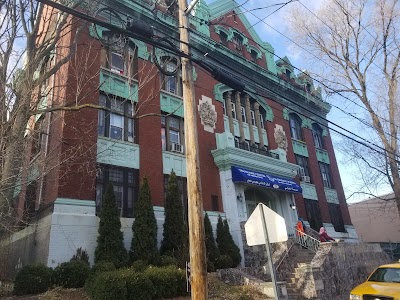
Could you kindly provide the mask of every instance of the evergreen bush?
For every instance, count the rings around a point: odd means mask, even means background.
[[[103,200],[100,215],[99,229],[98,230],[99,234],[97,240],[97,246],[95,250],[95,263],[102,261],[112,262],[117,267],[123,266],[127,261],[127,254],[123,242],[123,234],[121,230],[121,224],[112,184],[108,183],[106,191]]]
[[[161,255],[163,256],[160,256],[159,263],[158,265],[162,267],[165,266],[178,266],[179,264],[178,260],[174,257],[165,255]]]
[[[183,206],[181,199],[181,196],[176,175],[173,170],[169,176],[166,194],[166,198],[164,208],[165,219],[163,227],[163,239],[161,243],[160,254],[163,255],[167,255],[176,258],[181,266],[184,266],[186,261],[188,260],[188,239],[186,223],[184,219]]]
[[[221,255],[227,255],[231,257],[232,263],[231,267],[235,267],[239,265],[241,258],[240,250],[233,240],[232,236],[230,232],[229,227],[227,220],[222,221],[221,215],[219,216],[217,226],[217,236],[216,240],[217,242],[219,251]],[[218,265],[222,265],[219,262]]]
[[[101,261],[97,263],[92,267],[91,273],[94,274],[104,272],[112,271],[116,270],[116,268],[114,264],[111,262]]]
[[[58,286],[66,288],[80,288],[84,286],[87,279],[88,279],[90,272],[90,267],[86,262],[82,261],[72,261],[68,262],[65,262],[61,264],[54,269],[53,276],[53,283]]]
[[[215,267],[219,258],[220,254],[215,242],[211,223],[207,213],[206,213],[204,217],[205,239],[206,252],[207,260],[207,269],[210,273],[215,271]]]
[[[145,274],[136,272],[127,272],[124,276],[126,282],[127,294],[127,300],[149,300],[153,299],[155,290],[152,282]]]
[[[232,258],[228,255],[221,255],[218,259],[216,267],[219,269],[223,269],[232,268],[233,264]]]
[[[147,262],[142,260],[136,260],[138,261],[134,261],[131,266],[131,269],[137,272],[142,272],[149,266]]]
[[[18,295],[37,294],[46,292],[50,288],[52,284],[52,277],[53,269],[49,268],[42,264],[34,264],[25,266],[17,273],[14,284],[14,294]]]
[[[89,284],[85,287],[92,300],[112,300],[116,299],[121,300],[127,300],[127,290],[126,283],[124,279],[121,275],[119,271],[112,271],[110,272],[98,273]]]
[[[135,206],[134,215],[135,219],[132,225],[132,230],[133,234],[130,252],[131,259],[132,261],[139,260],[143,260],[151,264],[157,262],[159,255],[157,245],[157,224],[153,209],[151,194],[147,179],[144,177],[140,191],[138,200]]]
[[[144,273],[152,282],[154,287],[155,293],[154,299],[165,299],[177,297],[186,295],[186,276],[185,271],[176,267],[171,266],[167,267],[159,268],[149,267]]]
[[[81,247],[76,250],[76,254],[74,255],[73,256],[70,261],[82,261],[89,265],[90,265],[89,260],[89,256],[86,250],[83,250]]]

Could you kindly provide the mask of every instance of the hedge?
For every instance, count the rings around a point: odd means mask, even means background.
[[[161,299],[177,297],[186,295],[186,280],[184,270],[169,266],[164,268],[150,267],[141,273],[136,272],[132,269],[122,269],[115,271],[95,274],[85,287],[92,300],[106,300],[110,299],[129,300],[142,300]]]
[[[14,285],[14,294],[16,295],[37,294],[45,292],[51,287],[52,283],[52,276],[53,270],[41,264],[36,264],[32,265],[28,265],[24,267],[17,273]]]
[[[58,286],[66,288],[80,288],[84,286],[87,279],[88,279],[90,272],[90,268],[88,264],[84,261],[80,261],[76,260],[76,261],[65,262],[61,264],[54,269],[53,276],[53,283]]]

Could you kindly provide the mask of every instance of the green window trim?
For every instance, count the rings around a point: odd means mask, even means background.
[[[322,135],[323,137],[327,137],[328,135],[328,133],[327,126],[326,126],[314,121],[310,121],[310,128],[312,128],[312,125],[315,124],[319,125],[322,129]]]
[[[294,111],[289,108],[285,108],[282,110],[283,114],[283,118],[288,121],[289,121],[289,116],[290,114],[294,114],[298,116],[301,119],[302,123],[302,128],[306,128],[311,129],[311,120],[300,114]]]
[[[252,45],[246,45],[246,49],[248,53],[251,53],[252,50],[256,52],[257,54],[257,58],[260,59],[262,58],[262,52],[256,47]]]
[[[225,27],[218,25],[216,25],[214,26],[214,30],[219,36],[220,32],[224,32],[227,36],[227,40],[230,41],[232,41],[233,35],[233,31],[230,30],[225,28]]]

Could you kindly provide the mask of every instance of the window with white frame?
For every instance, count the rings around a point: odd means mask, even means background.
[[[231,106],[232,116],[233,119],[237,119],[236,112],[236,106],[234,102],[231,102]]]
[[[162,75],[162,88],[163,90],[176,95],[181,96],[182,96],[182,88],[183,90],[182,83],[181,73],[178,69],[178,72],[175,74],[171,76],[166,75]],[[165,67],[168,72],[172,72],[178,68],[177,65],[177,61],[174,59],[168,58],[164,58]]]
[[[245,107],[243,106],[241,106],[241,113],[242,121],[246,123],[247,123],[246,112]]]
[[[112,183],[116,203],[117,205],[120,217],[124,217],[133,218],[133,212],[134,204],[138,191],[138,170],[119,167],[108,165],[99,165],[97,170],[96,183],[96,212],[100,214],[104,194],[106,190],[108,183]]]
[[[184,138],[183,134],[184,124],[183,119],[175,116],[161,116],[161,131],[162,149],[165,151],[169,151],[184,154]]]
[[[133,108],[133,102],[126,100],[122,100],[118,98],[114,97],[109,97],[103,94],[100,94],[99,105],[109,109],[110,110],[98,110],[98,135],[101,136],[108,137],[113,139],[126,141],[130,142],[134,142],[135,137],[134,132],[134,120],[127,116],[132,116]]]
[[[265,127],[264,118],[262,114],[260,112],[259,116],[260,120],[260,125],[263,130]]]
[[[235,33],[234,33],[232,41],[233,41],[234,48],[237,52],[241,53],[242,52],[243,40],[243,39],[239,34]]]
[[[251,116],[251,124],[254,126],[256,126],[255,113],[252,109],[250,112]]]
[[[290,115],[289,113],[289,121],[291,136],[294,139],[303,141],[302,128],[302,120],[295,114],[291,113]]]
[[[312,133],[313,137],[314,145],[316,148],[324,149],[323,136],[323,130],[318,124],[314,123],[312,125]]]
[[[331,188],[333,188],[333,184],[332,184],[330,172],[329,165],[321,162],[319,162],[319,165],[322,179],[324,187]]]

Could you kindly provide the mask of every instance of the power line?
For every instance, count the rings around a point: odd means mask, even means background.
[[[313,81],[317,82],[334,93],[349,101],[359,107],[369,112],[365,107],[359,104],[353,100],[334,89],[328,86],[321,81],[307,74]],[[286,38],[316,58],[337,71],[337,69],[312,53],[308,50],[301,46],[297,43],[267,23],[263,22],[278,33]],[[374,129],[376,128],[373,125],[349,112],[338,106],[331,104],[331,106],[339,110],[343,113],[358,120],[363,124]],[[283,58],[261,45],[256,41],[250,38],[250,40],[257,44],[261,48],[280,59],[284,59]],[[388,123],[392,124],[392,122],[378,115],[374,112],[372,112],[374,115]],[[291,65],[293,68],[303,73],[303,71],[295,66]],[[383,132],[390,137],[394,137],[391,133]],[[379,97],[377,93],[369,89],[369,90]],[[253,14],[257,19],[262,20],[259,18]],[[227,24],[222,24],[230,27],[231,26]],[[394,125],[398,127],[397,123],[392,125]],[[196,32],[192,30],[193,33],[197,33]],[[211,24],[215,26],[215,23]],[[276,75],[273,76],[277,77]],[[398,139],[397,137],[394,138]]]
[[[166,45],[133,33],[131,32],[113,25],[94,18],[75,10],[60,4],[54,2],[50,0],[37,0],[39,1],[76,16],[109,29],[143,41],[155,46],[159,46],[160,48],[168,50],[180,56],[191,59],[210,72],[210,65],[204,64],[202,60],[194,59],[190,54],[189,56],[176,49],[170,47],[166,47]],[[340,129],[351,134],[366,142],[362,142],[357,140],[338,131],[336,132],[378,153],[379,151],[366,144],[367,143],[372,145],[377,148],[382,150],[386,153],[392,154],[396,157],[398,155],[387,150],[369,141],[330,121],[318,115],[313,111],[297,103],[293,102],[293,100],[286,98],[270,89],[266,88],[261,84],[256,83],[259,87],[272,93],[299,107],[316,116],[320,119],[330,123]],[[222,62],[218,62],[237,74],[239,70],[233,70],[232,67]],[[248,81],[245,74],[241,74],[242,76],[241,80]],[[260,96],[268,98],[270,97],[267,95],[262,95],[257,92]],[[327,126],[317,121],[320,124],[325,127]],[[298,112],[299,114],[304,115],[302,112]],[[280,104],[277,100],[272,100]],[[220,76],[226,76],[221,73]],[[251,82],[250,86],[255,84]],[[255,92],[250,90],[248,91],[253,93]],[[400,163],[397,159],[396,162]],[[208,55],[208,57],[212,57]]]

